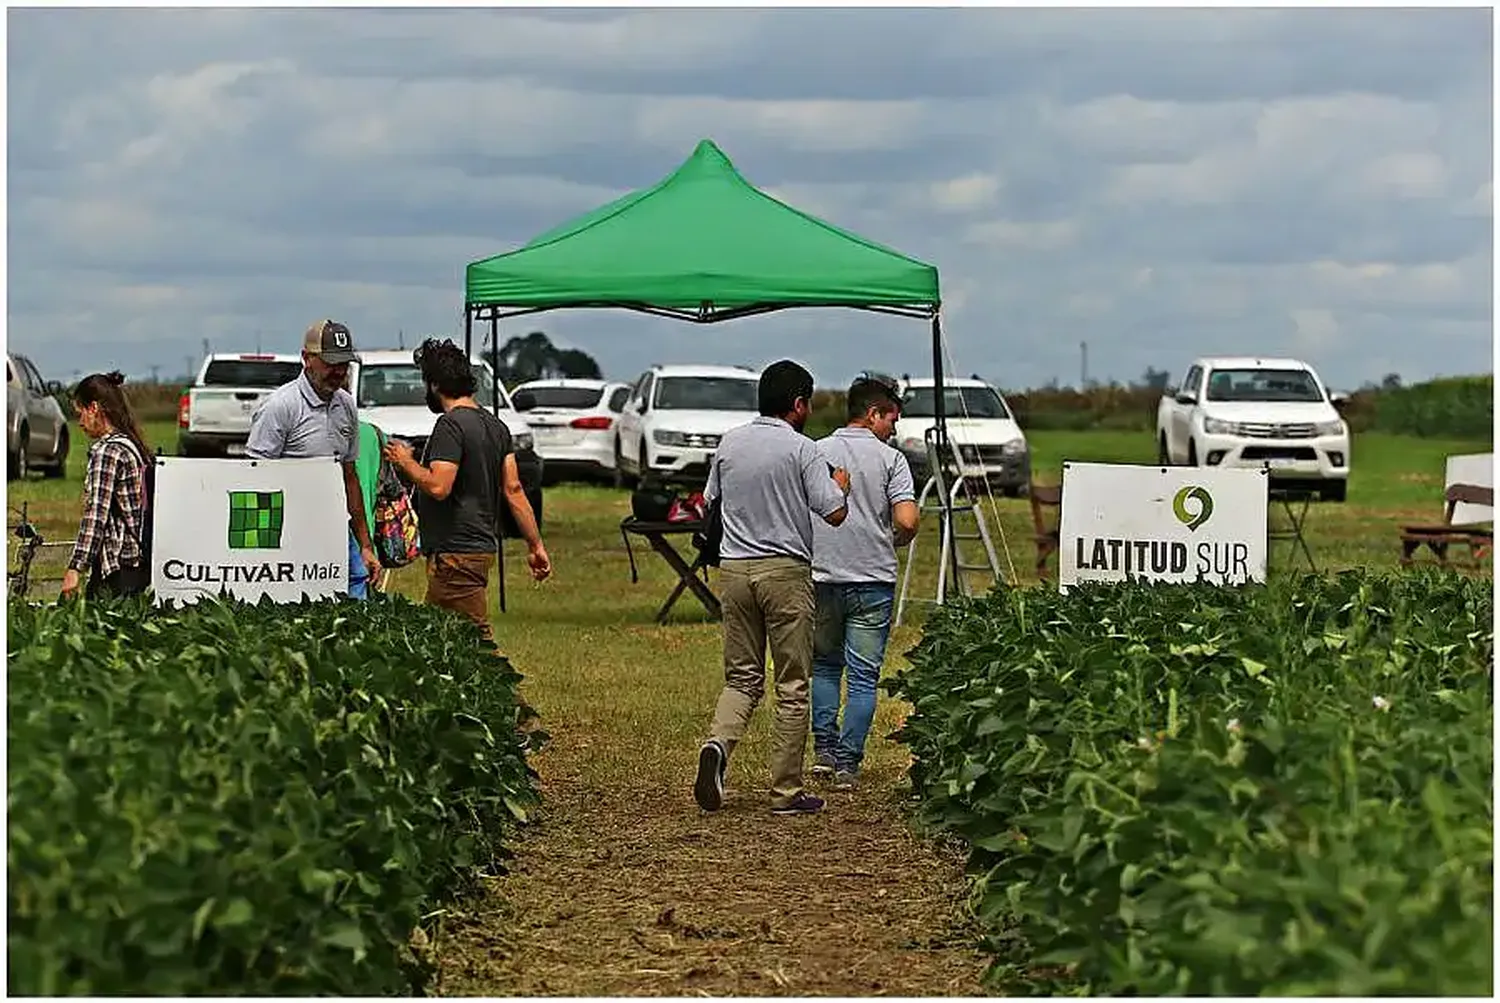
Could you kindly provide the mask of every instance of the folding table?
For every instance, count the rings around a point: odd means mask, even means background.
[[[667,522],[647,522],[628,516],[619,524],[630,562],[633,584],[639,580],[629,535],[642,536],[649,544],[677,573],[679,580],[656,615],[657,623],[665,624],[668,613],[685,590],[692,592],[715,620],[722,617],[721,604],[707,583],[707,565],[700,554],[695,554],[691,562],[687,561],[667,537],[674,535],[692,534],[705,528],[703,521]]]
[[[1279,504],[1287,517],[1288,527],[1284,529],[1273,529],[1268,522],[1267,535],[1268,541],[1287,540],[1292,542],[1291,553],[1294,560],[1299,549],[1305,558],[1309,569],[1316,573],[1317,568],[1305,538],[1305,521],[1312,500],[1317,493],[1311,490],[1271,487],[1269,491],[1269,501],[1274,505]],[[1293,509],[1299,502],[1301,507]]]

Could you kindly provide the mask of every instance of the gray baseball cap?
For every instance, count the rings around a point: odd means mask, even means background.
[[[331,365],[340,365],[359,361],[350,331],[344,324],[330,319],[325,319],[311,325],[305,333],[303,350],[308,354],[318,356]]]

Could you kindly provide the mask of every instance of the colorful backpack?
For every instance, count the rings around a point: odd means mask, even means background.
[[[412,563],[420,557],[418,520],[407,489],[390,463],[382,459],[377,477],[373,509],[375,524],[372,528],[374,549],[383,567],[398,568]],[[382,451],[386,440],[384,434],[376,430]]]

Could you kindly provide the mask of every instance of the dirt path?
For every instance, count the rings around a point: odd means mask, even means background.
[[[538,758],[547,811],[520,844],[510,873],[496,882],[496,893],[472,905],[465,920],[447,924],[438,937],[441,979],[435,990],[446,995],[817,995],[856,996],[979,995],[983,961],[958,923],[961,863],[910,832],[890,780],[853,793],[827,792],[829,809],[819,816],[783,818],[769,814],[766,791],[735,787],[733,770],[722,811],[706,816],[693,803],[689,789],[696,752],[688,742],[665,763],[642,742],[640,763],[650,765],[626,788],[597,789],[583,759],[591,743],[587,734],[554,731],[551,747]]]

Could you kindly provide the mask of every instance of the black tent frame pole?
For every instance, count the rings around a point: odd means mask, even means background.
[[[662,309],[639,303],[599,301],[552,304],[506,310],[498,303],[465,303],[465,352],[472,356],[473,323],[477,319],[487,319],[490,323],[491,365],[498,367],[498,323],[500,319],[546,312],[556,309],[604,308],[625,309],[696,323],[712,323],[787,309],[802,309],[821,306],[885,313],[902,316],[931,318],[935,405],[935,434],[940,451],[947,446],[947,430],[945,414],[940,313],[938,302],[928,306],[894,307],[846,303],[826,303],[759,304],[730,310],[715,311],[710,304],[704,304],[696,311]],[[499,600],[501,613],[506,612],[505,571],[502,533],[497,538]],[[947,496],[941,499],[944,519],[951,518]],[[498,391],[493,402],[495,415],[499,412]],[[953,560],[956,574],[957,548],[954,548]],[[500,378],[497,367],[493,376],[498,383]]]

